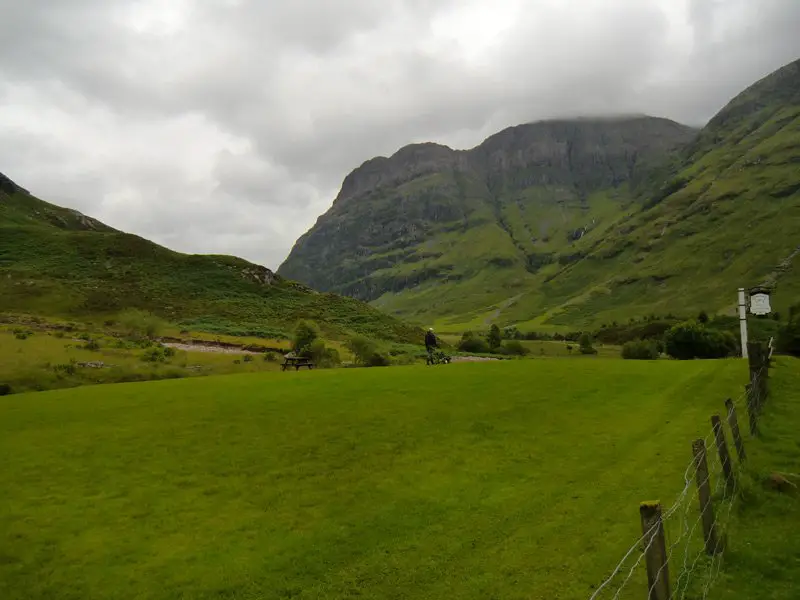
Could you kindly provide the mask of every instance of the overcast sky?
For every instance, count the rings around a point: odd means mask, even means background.
[[[117,227],[185,252],[235,254],[276,269],[295,241],[330,205],[345,175],[370,157],[390,154],[411,141],[438,141],[456,147],[470,147],[504,126],[545,118],[583,114],[648,113],[700,126],[743,87],[800,56],[800,0],[0,0],[0,171],[45,200],[77,209]]]

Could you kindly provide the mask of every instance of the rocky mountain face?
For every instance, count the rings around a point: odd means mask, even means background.
[[[739,94],[699,132],[665,119],[647,117],[538,122],[505,129],[469,151],[456,151],[434,143],[407,146],[391,157],[371,159],[348,175],[333,205],[297,243],[278,273],[316,287],[360,298],[397,315],[459,329],[497,322],[534,327],[594,325],[644,314],[690,314],[699,309],[728,312],[737,287],[772,281],[786,300],[800,289],[790,262],[795,255],[800,219],[800,60],[781,69]]]
[[[450,273],[466,276],[488,264],[504,266],[536,264],[536,251],[546,252],[548,237],[582,235],[576,230],[597,225],[592,196],[601,193],[614,193],[628,187],[646,167],[692,139],[696,131],[665,119],[639,117],[626,119],[551,121],[515,126],[494,135],[472,150],[458,151],[433,143],[406,146],[389,158],[379,157],[368,161],[347,176],[332,207],[296,245],[278,273],[321,289],[345,293],[366,300],[375,300],[387,292],[400,292],[425,280]],[[503,242],[485,247],[480,262],[442,263],[442,240],[455,234],[468,244],[472,233],[490,228]],[[551,205],[562,215],[555,218],[537,219],[541,207]],[[471,253],[459,248],[457,239],[448,244],[446,254]]]

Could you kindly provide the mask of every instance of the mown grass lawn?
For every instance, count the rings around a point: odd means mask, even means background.
[[[0,398],[0,597],[4,599],[252,598],[543,599],[588,597],[640,534],[638,503],[660,497],[667,503],[682,487],[692,439],[708,431],[708,415],[741,389],[747,373],[742,361],[654,362],[542,359],[481,364],[244,375],[91,387]],[[621,597],[643,598],[641,583]]]

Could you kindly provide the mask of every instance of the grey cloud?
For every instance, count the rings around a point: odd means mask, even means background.
[[[181,250],[237,253],[275,268],[296,239],[326,209],[347,172],[375,154],[390,154],[409,142],[435,140],[466,148],[506,125],[549,117],[628,112],[656,114],[700,125],[744,86],[800,55],[800,3],[795,0],[690,0],[686,10],[672,0],[576,0],[567,4],[544,0],[493,0],[491,12],[480,0],[301,0],[266,2],[254,0],[57,0],[0,1],[0,169],[35,192]],[[484,7],[476,31],[509,14],[494,43],[481,45],[471,31],[460,35],[455,14]]]

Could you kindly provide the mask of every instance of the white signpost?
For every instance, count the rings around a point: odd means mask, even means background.
[[[748,336],[746,316],[746,301],[744,288],[739,288],[738,293],[739,318],[740,322],[740,331],[742,355],[743,358],[748,358],[748,352],[747,348]]]

